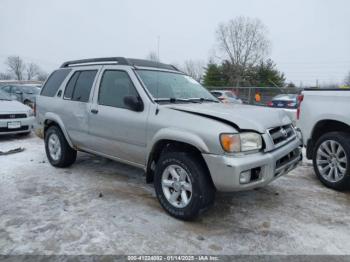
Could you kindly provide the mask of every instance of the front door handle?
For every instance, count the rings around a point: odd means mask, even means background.
[[[98,113],[98,110],[96,109],[91,109],[91,113],[96,114]]]

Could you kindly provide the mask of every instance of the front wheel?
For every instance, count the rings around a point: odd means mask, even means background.
[[[350,142],[349,135],[345,133],[341,132],[332,132],[324,135],[319,138],[316,144],[313,154],[313,164],[315,172],[318,177],[322,183],[328,187],[338,190],[350,189]]]
[[[75,162],[77,154],[76,150],[70,147],[60,128],[56,126],[50,126],[45,133],[45,144],[46,154],[49,161],[53,166],[58,167],[66,167],[71,165]]]
[[[206,209],[214,202],[215,194],[215,189],[210,178],[209,172],[201,159],[192,154],[177,152],[169,152],[162,155],[157,163],[154,180],[155,190],[159,201],[163,208],[173,217],[184,220],[189,220],[193,219],[202,211]]]

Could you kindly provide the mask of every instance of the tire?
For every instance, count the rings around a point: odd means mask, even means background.
[[[343,190],[350,189],[350,139],[349,134],[341,132],[330,132],[320,137],[316,143],[313,152],[313,166],[316,174],[320,181],[326,186],[333,189],[338,190]]]
[[[170,152],[162,154],[158,161],[155,172],[154,184],[157,197],[162,207],[172,216],[178,219],[185,220],[192,220],[214,203],[215,195],[215,189],[211,180],[209,172],[202,159],[192,154],[180,152]],[[175,200],[172,205],[169,199],[169,194],[177,194],[179,200]],[[172,174],[174,169],[181,181],[176,181]],[[168,186],[163,186],[163,182],[166,177]],[[186,180],[181,180],[181,176],[186,176]],[[191,191],[186,191],[189,187],[191,183]],[[185,190],[186,197],[183,198],[183,191]],[[184,203],[186,198],[188,200],[186,206]],[[181,190],[179,184],[183,183]],[[167,176],[169,175],[174,178],[171,179]],[[169,182],[173,182],[171,186],[169,186]]]
[[[45,133],[45,149],[47,157],[51,165],[57,167],[67,167],[71,165],[76,161],[77,151],[70,147],[62,132],[60,128],[56,126],[50,126]],[[58,145],[54,146],[51,145]],[[60,152],[57,151],[60,150]]]

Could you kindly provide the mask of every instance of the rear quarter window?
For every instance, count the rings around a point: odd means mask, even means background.
[[[53,72],[48,79],[42,89],[41,94],[43,96],[54,97],[62,83],[67,76],[71,70],[72,69],[60,69]]]

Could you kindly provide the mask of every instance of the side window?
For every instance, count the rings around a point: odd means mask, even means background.
[[[52,73],[48,79],[45,84],[42,88],[41,94],[42,96],[46,96],[53,97],[57,92],[57,91],[64,80],[67,76],[71,69],[60,69]]]
[[[6,87],[2,87],[2,90],[6,92],[6,93],[10,93],[10,88],[11,90],[10,86],[4,86]]]
[[[88,70],[86,71],[76,71],[72,76],[68,82],[65,89],[64,96],[65,99],[70,99],[74,101],[87,102],[88,102],[90,94],[91,89],[97,72],[97,70]]]
[[[136,96],[138,95],[136,90],[127,72],[123,71],[111,70],[106,70],[103,75],[101,81],[99,92],[99,96],[98,101],[100,105],[110,106],[120,108],[125,108],[124,102],[123,100],[125,96]]]
[[[65,89],[64,96],[65,99],[71,99],[73,94],[74,88],[77,80],[79,76],[80,72],[78,71],[79,72],[75,72],[68,82]]]
[[[97,70],[92,70],[90,71],[81,71],[75,85],[72,97],[72,101],[88,102],[90,94],[91,89],[97,72]]]

